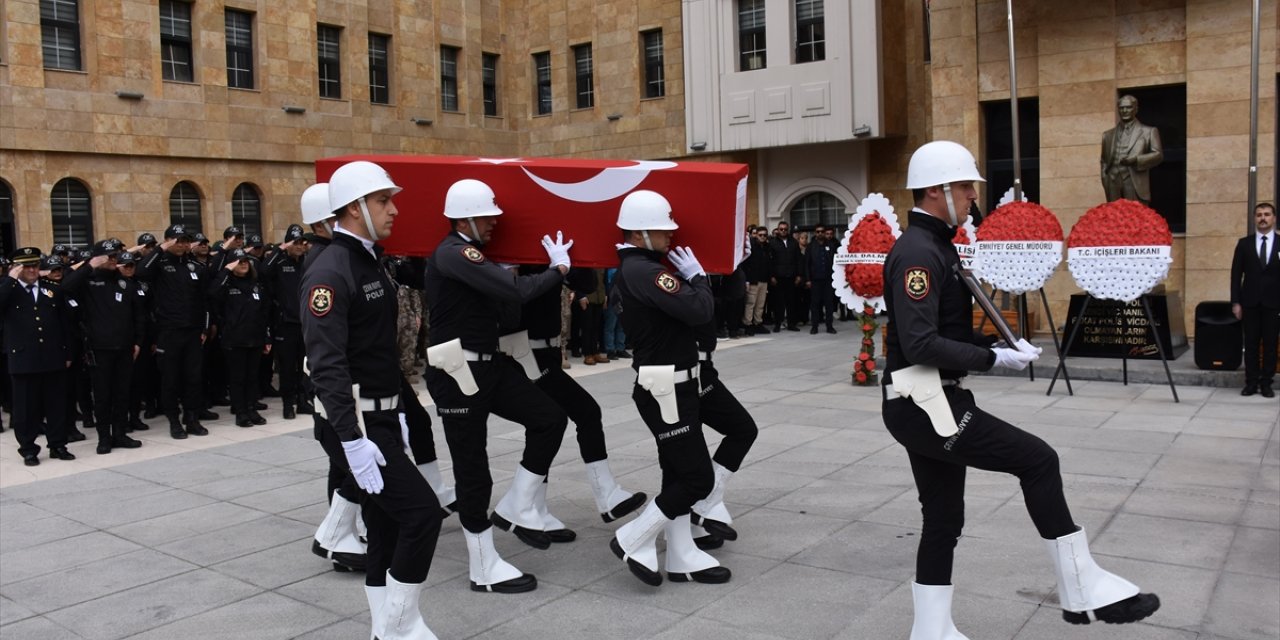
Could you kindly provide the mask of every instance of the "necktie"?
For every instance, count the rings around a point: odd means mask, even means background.
[[[1261,247],[1259,253],[1259,257],[1260,261],[1264,267],[1267,265],[1268,259],[1267,240],[1269,236],[1262,236]]]
[[[24,285],[26,289],[28,294],[33,300],[33,301],[38,300],[36,290],[36,285]]]

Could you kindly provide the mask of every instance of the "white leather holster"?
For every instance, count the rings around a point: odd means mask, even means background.
[[[675,391],[675,365],[648,365],[638,367],[637,383],[653,396],[659,406],[663,421],[668,424],[675,424],[679,423],[678,406]]]
[[[530,380],[536,380],[541,376],[541,372],[532,353],[527,331],[520,331],[499,337],[498,350],[510,356],[519,363]]]
[[[927,414],[936,433],[943,437],[950,437],[959,431],[943,389],[940,376],[937,368],[921,365],[914,365],[909,367],[892,371],[892,383],[894,391],[903,397],[908,397]]]
[[[427,351],[428,364],[443,371],[454,379],[462,393],[469,396],[474,395],[478,392],[478,387],[475,381],[462,349],[460,337],[450,341],[429,347]]]

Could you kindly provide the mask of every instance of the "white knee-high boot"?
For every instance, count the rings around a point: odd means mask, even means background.
[[[378,615],[380,609],[386,598],[386,586],[377,587],[365,585],[366,596],[370,610],[371,622],[370,640],[375,640],[376,636],[376,626],[379,620]]]
[[[504,593],[518,593],[533,590],[537,585],[536,579],[533,575],[525,574],[501,558],[493,542],[492,527],[480,533],[464,532],[469,554],[470,587],[474,591],[480,591]]]
[[[416,466],[433,491],[446,514],[450,514],[456,511],[456,492],[453,486],[446,483],[439,469],[438,460],[416,465]]]
[[[1136,585],[1099,567],[1092,558],[1085,530],[1081,528],[1074,533],[1055,539],[1044,540],[1054,564],[1058,586],[1058,592],[1065,620],[1074,624],[1086,624],[1097,620],[1113,623],[1134,622],[1150,615],[1161,606],[1158,597],[1152,594],[1142,594]]]
[[[609,523],[625,516],[643,505],[647,497],[643,492],[633,493],[625,490],[616,482],[607,459],[585,464],[586,470],[593,492],[597,508],[604,522]]]
[[[374,618],[374,635],[377,640],[438,640],[436,635],[427,627],[419,608],[419,597],[423,583],[402,583],[394,579],[388,571],[386,578],[385,597]]]
[[[610,544],[610,548],[618,558],[624,560],[635,576],[651,586],[659,586],[663,580],[658,568],[656,541],[658,535],[666,524],[671,522],[658,507],[655,500],[650,502],[642,513],[635,519],[619,528]]]
[[[332,497],[328,513],[315,533],[312,551],[317,555],[333,561],[336,569],[364,571],[366,564],[366,554],[367,546],[357,537],[357,524],[360,514],[360,506],[346,500],[335,492]]]
[[[571,542],[576,539],[576,533],[570,529],[561,521],[549,512],[546,499],[548,484],[544,480],[535,491],[535,506],[538,511],[544,530],[551,542],[558,543]]]
[[[503,530],[514,533],[520,540],[536,548],[545,549],[550,546],[550,540],[544,532],[544,525],[536,507],[536,493],[545,476],[532,473],[522,466],[518,466],[509,489],[497,505],[491,517],[493,524]]]
[[[923,585],[912,582],[912,590],[914,609],[914,620],[909,640],[967,640],[969,639],[958,631],[953,623],[951,609],[954,587],[950,585]]]
[[[702,583],[715,584],[727,582],[731,576],[730,570],[721,566],[716,558],[700,550],[695,544],[688,515],[683,515],[667,522],[664,527],[664,536],[666,540],[666,558],[665,564],[668,578],[674,582],[684,582],[693,581]]]
[[[716,462],[712,463],[715,480],[712,491],[704,498],[695,503],[692,508],[692,522],[715,536],[732,541],[737,539],[737,533],[731,526],[732,518],[723,502],[726,482],[734,473]]]

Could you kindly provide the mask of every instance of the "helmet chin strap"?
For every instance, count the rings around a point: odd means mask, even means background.
[[[641,232],[643,237],[646,249],[652,251],[654,250],[651,242],[648,230],[642,230]]]
[[[365,197],[360,197],[358,202],[366,228],[369,234],[369,240],[375,242],[381,239],[376,231],[369,212],[367,208]]]
[[[473,218],[467,218],[467,221],[470,227],[472,239],[479,243],[483,244],[483,240],[481,238]]]
[[[950,183],[943,184],[944,193],[951,226],[954,227],[959,227],[958,216],[953,201]]]
[[[323,227],[331,238],[333,234],[333,229],[328,219],[325,220],[318,223]]]

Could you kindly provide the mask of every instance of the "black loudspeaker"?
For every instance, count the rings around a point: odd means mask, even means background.
[[[1241,322],[1235,318],[1229,302],[1219,301],[1206,301],[1198,304],[1195,309],[1195,338],[1194,357],[1196,366],[1203,370],[1224,370],[1233,371],[1239,368],[1242,362],[1243,340]]]

